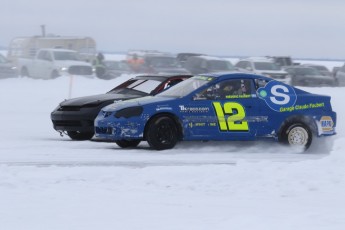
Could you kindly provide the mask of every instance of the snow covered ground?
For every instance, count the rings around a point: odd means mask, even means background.
[[[345,146],[345,128],[342,120],[345,115],[344,98],[344,88],[303,88],[309,91],[332,96],[333,107],[338,116],[337,135],[327,139],[327,148],[314,144],[315,153],[295,153],[271,143],[182,143],[177,145],[175,149],[163,151],[151,151],[146,143],[141,143],[138,149],[125,150],[110,142],[90,141],[71,141],[67,136],[61,137],[53,130],[49,114],[64,98],[83,96],[105,92],[131,76],[123,76],[109,81],[76,77],[72,79],[65,77],[52,80],[36,80],[27,78],[7,79],[0,80],[0,128],[0,229],[9,230],[59,230],[63,229],[76,230],[153,229],[176,230],[184,229],[251,230],[345,230]],[[339,66],[339,63],[329,63],[328,67]]]

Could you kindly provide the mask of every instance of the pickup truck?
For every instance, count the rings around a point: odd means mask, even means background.
[[[94,76],[91,64],[80,60],[76,51],[64,49],[40,49],[36,54],[36,55],[33,59],[29,58],[18,58],[17,62],[17,66],[21,76],[26,76],[34,78],[48,79],[52,79],[56,78],[60,76],[73,75]]]

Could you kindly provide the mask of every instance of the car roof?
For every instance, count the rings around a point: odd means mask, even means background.
[[[189,78],[193,76],[194,75],[182,74],[177,74],[161,75],[158,74],[154,75],[139,75],[134,78],[135,79],[155,79],[159,81],[164,81],[170,78]]]
[[[229,61],[227,59],[219,57],[206,55],[200,55],[196,56],[192,56],[187,59],[191,58],[189,59],[195,59],[193,58],[198,59],[213,60],[225,61]]]
[[[303,65],[299,65],[297,66],[290,66],[283,68],[286,69],[315,69],[310,66]]]
[[[247,73],[235,71],[233,72],[224,72],[210,73],[199,75],[202,76],[208,76],[220,79],[226,78],[227,79],[231,79],[231,78],[235,79],[240,78],[255,79],[259,79],[257,78],[268,80],[272,80],[272,78],[266,77],[265,76],[252,73]]]
[[[275,62],[271,59],[266,57],[250,57],[248,58],[247,58],[239,60],[240,61],[245,61],[258,62],[262,62],[273,63]]]

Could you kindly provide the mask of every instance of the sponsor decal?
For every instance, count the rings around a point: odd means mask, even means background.
[[[249,94],[244,94],[242,95],[226,95],[225,98],[228,99],[239,99],[250,98],[253,96]]]
[[[322,116],[320,120],[321,127],[323,132],[328,132],[333,130],[334,123],[331,117],[329,116]]]
[[[209,107],[191,107],[183,105],[179,105],[180,111],[181,112],[196,113],[205,113],[209,112]]]
[[[280,107],[279,113],[280,112],[291,112],[296,110],[313,109],[320,108],[325,106],[326,105],[322,102],[323,103],[311,103],[302,105],[298,105],[287,107]]]
[[[260,99],[264,100],[266,103],[271,109],[275,111],[280,112],[281,108],[283,107],[287,108],[292,107],[296,104],[297,96],[292,86],[286,85],[284,85],[277,81],[269,81],[264,87],[260,87],[257,91]]]
[[[172,107],[165,105],[159,105],[156,107],[156,111],[165,110],[172,110]]]

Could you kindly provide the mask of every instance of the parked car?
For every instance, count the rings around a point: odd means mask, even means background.
[[[336,76],[335,77],[337,81],[339,86],[345,86],[345,64],[341,67],[340,67],[336,73]]]
[[[9,78],[18,77],[18,74],[16,66],[10,61],[1,54],[0,55],[0,79],[7,78]]]
[[[266,58],[270,60],[276,64],[277,65],[281,67],[285,67],[290,66],[297,65],[300,63],[294,63],[291,57],[289,56],[266,56]]]
[[[288,144],[302,150],[307,148],[311,145],[314,135],[319,137],[332,135],[336,134],[335,130],[336,124],[336,114],[332,109],[329,96],[324,96],[312,94],[281,82],[260,75],[241,73],[214,73],[190,78],[171,88],[153,97],[149,96],[136,100],[111,104],[102,109],[95,120],[95,136],[115,141],[121,147],[135,147],[142,141],[147,141],[151,148],[158,150],[169,149],[174,147],[178,141],[206,141],[210,140],[223,141],[234,141],[273,140]],[[231,85],[241,87],[234,93],[224,93],[224,89]]]
[[[132,50],[127,53],[126,59],[133,72],[137,73],[156,74],[191,74],[186,69],[181,66],[175,55],[167,52],[163,52],[154,50]]]
[[[200,56],[192,56],[188,58],[185,64],[185,68],[193,74],[195,75],[199,74],[215,72],[227,72],[236,70],[232,63],[229,61],[225,59],[211,56],[207,56],[204,55]]]
[[[303,64],[303,66],[305,66],[310,67],[315,69],[321,74],[325,76],[332,76],[332,72],[330,72],[330,71],[326,66],[314,64]]]
[[[54,129],[62,135],[62,133],[66,133],[72,140],[87,140],[92,138],[94,134],[94,120],[101,108],[114,102],[115,101],[121,101],[150,95],[154,95],[190,77],[190,75],[147,75],[143,76],[138,76],[123,83],[104,94],[83,97],[66,100],[60,103],[56,109],[50,114]]]
[[[98,77],[102,79],[107,79],[107,80],[115,78],[120,76],[123,74],[128,74],[132,73],[132,72],[129,66],[126,61],[108,60],[104,60],[103,63],[105,67],[105,73],[101,76]]]
[[[335,78],[336,76],[336,74],[341,67],[335,66],[335,68],[334,66],[332,70],[332,74]]]
[[[205,54],[195,53],[178,53],[176,57],[179,62],[181,65],[182,66],[184,67],[185,65],[185,63],[189,57],[196,56],[201,56]]]
[[[280,66],[276,65],[273,61],[265,57],[250,57],[252,58],[243,59],[237,62],[235,65],[238,69],[245,72],[249,72],[266,76],[283,82],[290,85],[291,79],[287,72],[283,70]]]
[[[183,68],[177,59],[175,55],[167,53],[159,53],[155,54],[145,54],[143,57],[144,62],[142,66],[142,72],[146,73],[167,74],[189,74],[191,73],[184,68]]]
[[[316,68],[308,67],[309,66],[299,65],[301,66],[297,66],[289,67],[285,68],[285,71],[287,71],[291,77],[291,84],[295,86],[334,86],[338,85],[336,80],[333,76],[325,75],[321,74]]]

